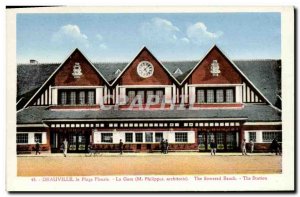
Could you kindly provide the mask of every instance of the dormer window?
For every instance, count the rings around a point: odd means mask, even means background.
[[[58,104],[61,105],[94,105],[95,103],[95,90],[93,89],[62,89],[58,90]]]
[[[82,74],[82,72],[80,64],[79,64],[77,61],[73,67],[73,73],[72,74],[74,78],[80,78]]]
[[[183,74],[183,73],[180,68],[177,68],[175,72],[174,73],[174,74],[178,74],[179,75]]]
[[[210,67],[210,71],[213,76],[219,76],[220,72],[221,73],[218,61],[217,60],[213,60],[213,62],[212,62]]]
[[[120,69],[119,69],[115,71],[115,75],[119,75],[121,73]]]

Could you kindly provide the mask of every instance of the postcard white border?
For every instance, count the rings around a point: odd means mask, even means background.
[[[54,187],[56,191],[150,191],[229,191],[274,190],[294,190],[294,150],[295,146],[294,141],[294,59],[294,8],[290,6],[288,7],[181,7],[70,7],[15,9],[10,9],[6,10],[7,43],[6,48],[6,70],[7,79],[6,94],[6,109],[6,125],[6,156],[6,189],[9,191],[47,191]],[[121,12],[126,13],[135,12],[144,13],[171,12],[169,13],[182,12],[274,12],[281,12],[281,36],[282,71],[282,111],[283,149],[285,151],[282,157],[282,174],[274,175],[266,175],[269,181],[265,184],[260,184],[256,182],[247,183],[243,182],[225,182],[217,183],[205,182],[201,183],[193,181],[187,182],[168,182],[163,184],[159,183],[137,182],[127,183],[121,182],[97,183],[84,182],[74,183],[49,182],[34,184],[28,178],[16,176],[17,159],[15,154],[16,124],[15,97],[16,99],[16,13],[46,13],[87,13],[94,12],[117,13]],[[155,176],[159,178],[165,176]]]

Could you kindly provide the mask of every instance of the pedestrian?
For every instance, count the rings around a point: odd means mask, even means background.
[[[120,139],[119,146],[120,155],[121,154],[123,154],[123,145],[124,145],[122,141],[122,139]]]
[[[250,152],[253,153],[254,149],[254,142],[251,138],[250,143]]]
[[[246,146],[246,141],[247,140],[243,139],[241,145],[242,156],[243,155],[247,155]]]
[[[38,141],[39,140],[36,140],[35,151],[36,151],[36,155],[39,154],[40,154],[40,145]]]
[[[162,153],[164,153],[164,140],[163,137],[160,143],[161,154]]]
[[[217,144],[215,143],[213,139],[212,139],[210,143],[211,153],[211,155],[215,155],[217,150]]]
[[[66,138],[65,138],[63,142],[63,152],[65,158],[67,156],[68,142]]]
[[[169,143],[168,145],[168,140],[166,138],[164,145],[165,143],[165,151],[164,149],[166,155],[167,153],[168,155]]]
[[[278,142],[277,138],[275,137],[272,142],[271,145],[271,149],[273,153],[274,150],[276,155],[281,155],[280,148],[280,144]]]

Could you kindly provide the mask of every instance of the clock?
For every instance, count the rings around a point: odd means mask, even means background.
[[[154,67],[153,66],[150,62],[146,61],[143,61],[139,63],[137,67],[137,72],[139,76],[143,78],[147,78],[153,75],[154,71]]]

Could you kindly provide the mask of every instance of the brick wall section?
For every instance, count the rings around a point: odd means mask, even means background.
[[[164,69],[149,51],[148,51],[145,47],[134,60],[132,63],[123,74],[120,79],[120,85],[172,85],[172,79]],[[148,78],[144,78],[140,77],[137,73],[137,68],[138,64],[142,61],[149,61],[154,67],[154,72],[152,76]]]
[[[64,64],[56,74],[54,78],[54,84],[52,85],[59,86],[100,86],[104,83],[100,76],[90,64],[79,50],[75,50],[66,61]],[[83,74],[80,78],[76,79],[74,78],[72,74],[73,70],[73,66],[74,66],[76,62],[80,63],[81,69]]]
[[[242,78],[239,73],[235,70],[233,66],[225,57],[216,47],[214,47],[197,67],[189,78],[188,82],[190,83],[188,84],[241,84],[242,82]],[[210,67],[213,60],[217,60],[219,64],[221,73],[217,76],[213,76],[210,72]]]

